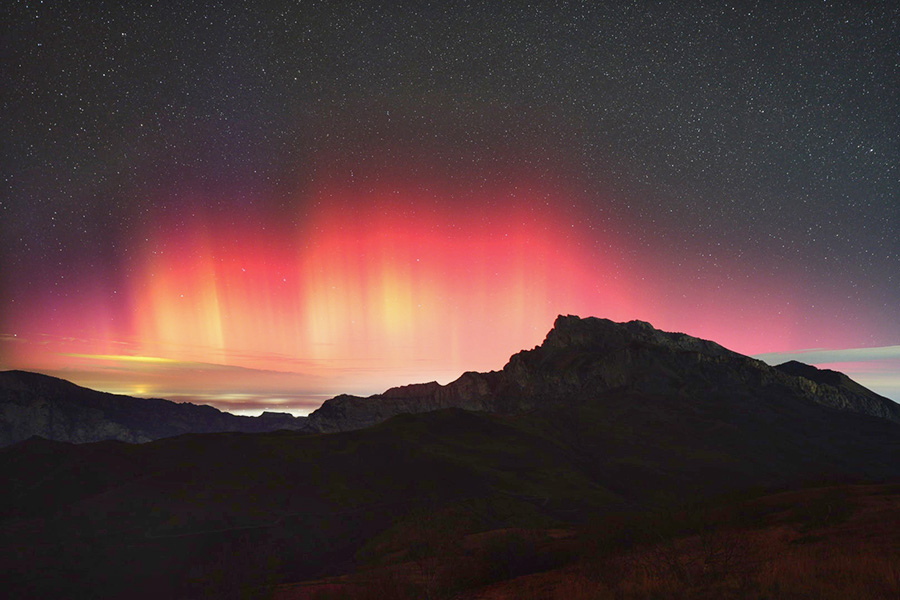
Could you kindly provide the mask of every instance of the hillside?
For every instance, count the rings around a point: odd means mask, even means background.
[[[0,447],[22,441],[34,436],[65,442],[82,443],[112,440],[139,443],[186,433],[201,433],[231,431],[257,432],[303,428],[304,419],[284,413],[265,413],[258,417],[236,416],[205,405],[198,405],[104,393],[81,387],[65,380],[40,374],[21,371],[2,371],[0,375]]]
[[[774,369],[703,340],[659,332],[646,325],[562,317],[540,347],[515,355],[501,372],[466,376],[450,386],[425,385],[405,388],[415,403],[442,394],[462,394],[463,382],[494,412],[448,408],[396,415],[368,428],[325,434],[295,432],[187,434],[136,445],[113,441],[77,445],[35,438],[0,450],[0,476],[9,486],[0,500],[0,564],[16,597],[172,598],[290,597],[307,582],[398,567],[391,584],[395,597],[451,597],[459,591],[447,582],[470,586],[515,576],[519,571],[440,580],[435,565],[462,552],[461,566],[482,550],[465,550],[470,540],[488,540],[502,531],[580,531],[621,514],[645,515],[806,486],[900,481],[900,423],[868,413],[869,403],[837,402],[841,389]],[[553,570],[567,557],[532,563],[529,572]],[[348,400],[351,419],[356,406],[399,395],[395,390],[382,397]]]

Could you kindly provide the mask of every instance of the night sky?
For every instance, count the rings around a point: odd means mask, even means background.
[[[304,2],[120,3],[8,2],[2,10],[2,193],[0,197],[0,367],[40,371],[107,391],[210,403],[232,411],[291,410],[301,414],[337,393],[375,394],[392,385],[436,379],[445,384],[466,370],[499,369],[513,352],[539,344],[559,313],[640,321],[706,338],[774,363],[791,358],[840,369],[881,393],[900,401],[900,10],[895,2],[714,2],[502,3]]]

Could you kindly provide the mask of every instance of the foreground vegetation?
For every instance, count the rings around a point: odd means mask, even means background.
[[[441,518],[411,520],[390,542],[382,540],[381,553],[352,575],[272,588],[266,594],[279,600],[322,600],[391,598],[441,598],[462,600],[541,599],[580,600],[679,598],[780,598],[863,599],[900,597],[900,485],[858,485],[817,488],[702,505],[661,508],[644,513],[608,515],[574,529],[504,529],[472,535],[455,535]]]
[[[900,430],[894,422],[787,401],[651,396],[622,393],[519,415],[492,415],[455,409],[397,417],[365,430],[325,435],[291,433],[187,435],[139,445],[110,442],[75,445],[36,439],[0,450],[0,478],[12,483],[0,499],[0,565],[10,597],[293,599],[365,598],[430,599],[520,598],[791,597],[815,591],[816,597],[890,597],[896,589],[898,489],[862,487],[861,482],[900,480]],[[812,490],[801,487],[824,479],[844,486]],[[774,489],[795,491],[772,497]]]

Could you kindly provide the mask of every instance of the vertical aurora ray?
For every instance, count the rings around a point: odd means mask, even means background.
[[[319,193],[317,202],[290,226],[249,216],[242,220],[200,214],[151,220],[138,239],[126,284],[112,290],[98,277],[73,291],[68,301],[57,306],[38,305],[17,315],[29,343],[5,343],[11,366],[82,376],[83,383],[124,392],[213,398],[227,379],[231,395],[265,386],[263,373],[276,374],[282,384],[269,397],[290,394],[292,386],[306,386],[308,394],[375,393],[389,386],[430,379],[449,381],[464,371],[499,369],[512,352],[539,344],[557,313],[593,315],[619,320],[640,318],[662,328],[709,338],[746,353],[803,346],[805,333],[793,308],[803,305],[803,289],[788,277],[745,277],[748,268],[737,260],[711,268],[705,277],[685,280],[663,255],[643,255],[619,235],[585,232],[575,211],[550,207],[578,206],[563,194],[527,196],[519,190],[497,190],[446,203],[439,192],[426,199],[401,188],[389,192],[342,190]],[[126,357],[165,358],[137,364]],[[231,368],[229,377],[208,369]],[[704,272],[698,265],[689,265],[689,272]]]
[[[247,366],[247,358],[268,356],[318,361],[324,364],[346,361],[369,364],[374,369],[392,369],[423,363],[448,371],[495,368],[510,352],[510,344],[537,344],[546,326],[560,310],[584,309],[602,299],[610,306],[621,304],[621,285],[609,285],[604,294],[592,292],[588,283],[604,276],[573,250],[582,244],[547,214],[518,214],[507,206],[460,215],[437,210],[422,214],[376,198],[333,200],[332,205],[280,240],[264,234],[248,235],[224,225],[198,221],[173,234],[174,228],[157,226],[149,232],[140,271],[133,284],[134,324],[142,353]],[[253,367],[276,368],[279,360],[256,361]]]

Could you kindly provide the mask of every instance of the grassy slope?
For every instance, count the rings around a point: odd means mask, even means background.
[[[538,438],[486,416],[456,410],[427,415],[400,418],[365,431],[306,437],[292,433],[187,435],[138,446],[110,443],[77,446],[38,441],[0,451],[0,474],[14,485],[4,497],[4,563],[15,575],[13,585],[42,594],[71,590],[73,585],[106,590],[111,594],[137,580],[146,596],[164,593],[170,581],[178,582],[178,593],[189,594],[215,584],[209,581],[217,572],[246,571],[246,585],[255,584],[260,572],[280,578],[298,578],[346,570],[363,544],[407,514],[451,506],[468,507],[471,526],[489,528],[520,520],[553,521],[554,515],[534,509],[533,498],[552,496],[592,506],[615,504],[617,499],[572,466],[559,450]],[[239,562],[248,554],[261,564]],[[215,554],[225,546],[233,556]]]
[[[279,600],[302,600],[452,598],[459,600],[640,600],[657,598],[762,599],[766,598],[893,599],[900,596],[900,486],[894,484],[814,488],[743,499],[733,497],[715,502],[647,511],[605,515],[574,529],[508,529],[457,537],[457,544],[433,544],[432,553],[424,557],[410,550],[348,576],[277,586],[268,595]]]

